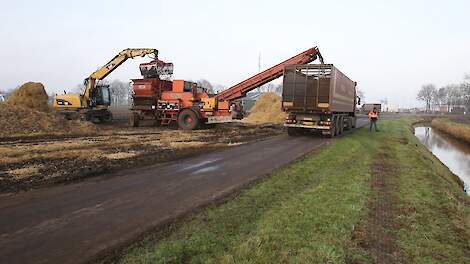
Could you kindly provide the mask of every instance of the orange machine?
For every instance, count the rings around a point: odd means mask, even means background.
[[[229,88],[216,95],[208,94],[206,89],[192,82],[181,80],[166,81],[173,72],[173,65],[157,59],[151,62],[141,64],[140,69],[144,79],[133,79],[133,104],[131,109],[130,122],[131,126],[138,126],[140,120],[147,119],[155,120],[156,125],[164,124],[187,130],[196,129],[205,124],[223,123],[242,118],[242,106],[237,100],[245,96],[248,92],[281,76],[286,65],[310,63],[319,57],[322,64],[324,60],[316,46],[249,78],[248,79]]]

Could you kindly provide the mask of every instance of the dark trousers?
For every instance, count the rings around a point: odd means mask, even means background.
[[[376,132],[378,131],[377,126],[377,118],[371,118],[370,121],[370,131],[372,131],[372,130],[373,125]]]

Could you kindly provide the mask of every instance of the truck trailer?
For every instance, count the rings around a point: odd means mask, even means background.
[[[289,135],[294,136],[309,131],[313,132],[320,131],[323,135],[327,135],[331,137],[342,134],[344,130],[350,130],[356,126],[356,105],[361,103],[356,94],[356,82],[352,81],[332,64],[308,64],[304,65],[291,65],[285,66],[284,71],[282,101],[282,109],[288,114],[285,123]]]

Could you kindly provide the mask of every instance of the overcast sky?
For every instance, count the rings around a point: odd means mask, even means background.
[[[174,78],[195,80],[203,78],[211,82],[230,86],[258,72],[258,54],[261,53],[262,68],[267,68],[302,51],[314,46],[319,47],[327,63],[333,63],[352,79],[358,82],[358,87],[364,91],[368,102],[388,98],[389,102],[405,106],[419,105],[415,98],[418,90],[423,83],[433,83],[439,86],[462,81],[464,73],[470,72],[470,1],[324,1],[254,1],[236,0],[230,1],[115,1],[39,1],[3,0],[0,12],[0,89],[13,88],[26,81],[38,81],[43,83],[49,92],[71,90],[93,71],[105,63],[124,48],[157,48],[161,59],[175,64]],[[138,64],[148,60],[140,58],[128,61],[106,78],[126,80],[139,77]]]

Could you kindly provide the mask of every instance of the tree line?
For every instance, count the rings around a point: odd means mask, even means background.
[[[468,114],[470,111],[470,73],[464,76],[464,80],[459,84],[451,84],[438,88],[433,84],[426,84],[422,86],[417,95],[417,99],[425,103],[426,111],[429,112],[435,110],[439,107],[443,106],[447,107],[449,112],[457,112],[456,109],[464,108],[464,111]]]

